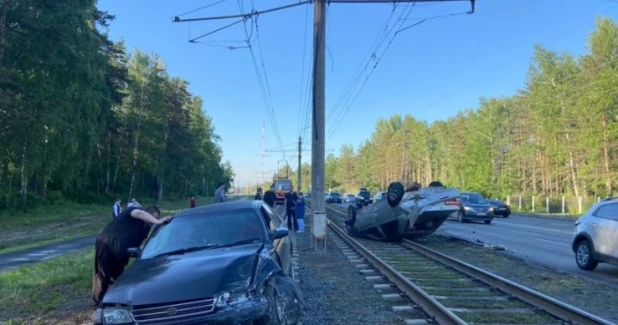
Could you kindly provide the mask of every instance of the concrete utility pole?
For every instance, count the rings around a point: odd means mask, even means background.
[[[302,155],[302,139],[299,135],[298,148],[298,156],[297,183],[298,191],[302,191],[302,159],[301,161]]]
[[[312,148],[311,197],[312,208],[313,212],[325,213],[325,200],[324,196],[325,174],[325,65],[326,43],[326,0],[316,0],[314,3],[314,49],[313,60],[314,64],[313,69],[313,102]]]

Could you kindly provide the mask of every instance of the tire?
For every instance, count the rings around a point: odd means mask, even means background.
[[[487,224],[491,224],[492,220],[485,220],[484,223]]]
[[[404,195],[405,189],[402,183],[398,182],[393,182],[388,186],[387,193],[387,201],[388,205],[392,208],[394,208],[399,205]]]
[[[268,315],[256,323],[260,325],[297,325],[302,313],[303,305],[304,305],[302,295],[292,278],[279,275],[275,275],[265,284],[263,293],[269,302]],[[280,293],[290,290],[287,295]],[[291,298],[295,301],[292,303],[289,302]],[[284,291],[279,291],[280,288],[285,288]],[[290,304],[286,304],[287,300]]]
[[[510,214],[506,214],[505,213],[504,218],[508,218]]]
[[[598,261],[594,260],[593,255],[593,250],[592,246],[588,240],[584,239],[576,243],[575,256],[576,262],[579,268],[583,270],[590,271],[594,270],[598,265]]]
[[[352,230],[356,220],[356,211],[357,209],[353,206],[349,206],[348,208],[348,212],[345,223],[346,227],[346,230],[349,235],[353,235],[353,230]]]
[[[287,318],[285,307],[279,296],[277,289],[273,285],[268,284],[264,289],[264,293],[269,303],[269,317],[268,321],[261,323],[267,325],[286,325],[291,324]]]

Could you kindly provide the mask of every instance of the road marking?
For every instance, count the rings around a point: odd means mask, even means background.
[[[571,247],[571,245],[554,241],[542,239],[536,238],[536,240],[543,242],[549,243],[562,246]]]
[[[557,230],[531,226],[522,225],[505,223],[500,223],[498,224],[504,225],[508,225],[516,227],[520,227],[524,228],[533,229],[541,231],[555,232],[556,233],[567,234],[571,235],[572,233],[572,231],[561,231]]]

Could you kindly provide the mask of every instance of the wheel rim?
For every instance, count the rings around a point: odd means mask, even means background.
[[[587,246],[584,244],[580,244],[578,247],[576,256],[578,264],[581,265],[586,265],[589,261],[590,257],[590,253]]]

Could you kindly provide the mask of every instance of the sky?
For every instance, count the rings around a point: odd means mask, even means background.
[[[370,137],[378,119],[407,114],[430,123],[448,118],[467,108],[478,108],[479,97],[499,97],[512,95],[523,86],[535,43],[555,51],[580,55],[586,52],[586,41],[595,26],[595,17],[604,16],[618,21],[618,0],[477,0],[475,14],[450,15],[469,12],[471,3],[463,1],[408,4],[364,4],[332,3],[327,8],[326,99],[326,154],[339,152],[342,145],[347,144],[357,147]],[[128,49],[158,54],[165,64],[170,75],[188,80],[190,92],[204,99],[204,110],[213,120],[215,131],[221,138],[224,160],[230,160],[241,186],[254,185],[263,169],[268,179],[286,161],[293,167],[297,166],[298,135],[303,136],[303,162],[310,162],[310,75],[312,49],[313,5],[302,5],[279,11],[258,15],[254,21],[246,20],[246,27],[239,18],[191,22],[172,22],[173,17],[192,18],[234,15],[254,9],[258,11],[301,2],[297,0],[143,0],[139,1],[99,0],[98,7],[116,16],[109,30],[110,39],[123,39]],[[201,38],[194,44],[190,40],[236,22],[237,24]],[[435,17],[413,27],[407,27],[430,17]],[[261,169],[262,154],[266,163]],[[246,45],[250,37],[251,51]]]

